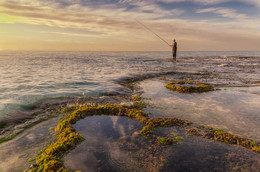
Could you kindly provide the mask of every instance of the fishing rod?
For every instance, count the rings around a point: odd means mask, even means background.
[[[157,34],[145,25],[139,21],[137,20],[136,19],[137,22],[148,30],[154,34],[164,42],[169,46],[171,47],[171,45]]]

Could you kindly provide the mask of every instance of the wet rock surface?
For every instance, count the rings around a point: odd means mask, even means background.
[[[0,125],[3,131],[12,131],[19,124],[24,124],[25,121],[32,120],[31,116],[36,112],[36,109],[43,109],[39,112],[51,112],[56,110],[64,104],[70,111],[70,107],[76,106],[82,104],[97,105],[109,103],[128,103],[129,97],[134,91],[145,92],[142,96],[150,98],[145,100],[149,105],[145,110],[152,113],[148,117],[175,117],[190,120],[198,124],[206,124],[233,133],[258,140],[259,109],[259,92],[258,87],[228,88],[232,86],[259,86],[260,67],[259,58],[246,58],[228,57],[206,58],[180,58],[174,65],[173,71],[161,73],[136,76],[122,79],[116,82],[126,87],[122,96],[113,96],[118,94],[113,92],[102,98],[73,98],[66,102],[40,104],[28,111],[21,112],[22,119],[15,118],[18,122],[9,122],[15,125],[10,125],[5,121],[1,121]],[[199,136],[190,136],[185,133],[186,129],[176,128],[156,128],[153,134],[147,137],[139,135],[141,129],[135,130],[140,123],[132,119],[127,119],[126,122],[118,122],[124,117],[114,117],[118,120],[105,119],[103,120],[98,117],[89,117],[76,123],[82,127],[76,128],[77,132],[81,130],[86,134],[87,139],[70,152],[64,159],[64,163],[65,167],[74,170],[78,169],[92,171],[122,171],[126,170],[137,171],[208,171],[210,168],[213,171],[257,171],[260,165],[260,159],[259,154],[243,147],[235,145],[231,145],[206,139]],[[211,93],[205,93],[195,96],[193,94],[180,96],[179,93],[169,93],[164,91],[164,83],[171,80],[190,80],[197,82],[214,85],[221,89],[221,92],[214,91]],[[172,138],[174,142],[170,145],[161,144],[158,140],[158,137]],[[141,82],[138,89],[133,82]],[[220,105],[219,102],[232,107],[230,108]],[[199,105],[206,105],[203,111]],[[84,122],[92,118],[96,118],[96,120]],[[150,78],[155,78],[157,79],[142,81]],[[162,84],[162,88],[158,87],[158,84]],[[27,124],[21,129],[26,129]],[[8,126],[14,127],[7,130]],[[26,143],[25,139],[20,142]],[[12,148],[6,147],[7,151]],[[45,119],[49,116],[45,114]],[[7,154],[4,150],[2,154]],[[18,168],[23,168],[20,164]],[[32,146],[38,143],[32,143]],[[217,115],[213,113],[217,111]],[[235,94],[238,92],[242,94]],[[79,123],[83,121],[82,125]]]
[[[149,117],[175,117],[189,120],[199,125],[210,126],[245,138],[249,138],[255,141],[260,141],[259,134],[260,129],[259,124],[260,120],[259,116],[260,112],[260,99],[259,95],[260,91],[260,87],[219,87],[220,91],[213,91],[199,94],[195,93],[189,94],[183,94],[166,89],[164,86],[167,82],[157,79],[142,81],[140,84],[143,92],[142,96],[152,98],[149,100],[145,99],[146,104],[151,104],[144,110],[151,113]]]
[[[0,138],[8,137],[13,134],[17,134],[24,130],[26,126],[48,119],[48,116],[52,116],[54,112],[61,108],[70,104],[76,105],[80,102],[99,103],[112,102],[118,102],[128,96],[131,95],[133,90],[136,89],[134,82],[142,81],[143,80],[162,76],[161,79],[166,81],[177,80],[189,80],[200,83],[211,84],[215,86],[256,86],[260,85],[260,58],[252,57],[229,56],[227,57],[208,57],[210,58],[181,57],[175,64],[171,61],[163,60],[167,63],[173,63],[172,71],[137,75],[129,77],[123,77],[114,81],[124,87],[119,87],[117,92],[109,92],[104,94],[107,98],[79,97],[70,97],[59,99],[47,100],[28,107],[24,110],[17,111],[7,116],[0,119]],[[15,128],[19,128],[15,132]]]
[[[254,83],[259,84],[260,68],[260,58],[256,58],[252,57],[253,58],[237,57],[216,57],[202,58],[186,57],[178,59],[180,60],[175,64],[175,68],[177,72],[183,72],[183,75],[177,74],[170,75],[166,77],[166,79],[185,80],[190,80],[201,83],[206,83],[214,85],[236,86],[247,85],[247,86]]]
[[[55,119],[51,119],[47,121],[41,123],[29,129],[28,129],[19,135],[15,138],[7,142],[3,143],[1,143],[0,148],[0,171],[3,172],[19,172],[23,171],[28,168],[32,164],[29,159],[34,159],[35,154],[39,153],[41,149],[42,149],[47,145],[51,143],[52,141],[56,139],[54,135],[53,134],[54,132],[49,128],[57,126],[58,118]]]

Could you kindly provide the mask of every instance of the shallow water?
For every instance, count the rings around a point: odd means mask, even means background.
[[[260,158],[259,154],[252,151],[236,145],[230,145],[210,140],[195,136],[188,136],[184,134],[185,130],[180,129],[177,135],[181,136],[184,140],[170,146],[169,147],[168,153],[165,153],[166,159],[167,159],[165,163],[160,169],[160,171],[172,172],[185,171],[189,171],[193,172],[202,171],[202,172],[213,171],[258,171],[260,164]],[[169,128],[165,129],[164,128],[157,132],[161,135],[169,136],[169,133],[176,129]]]
[[[215,128],[222,129],[226,131],[246,138],[250,138],[259,142],[260,140],[260,87],[224,87],[219,91],[215,91],[198,94],[199,93],[185,94],[171,91],[165,88],[164,86],[167,82],[156,79],[151,80],[147,80],[140,83],[140,86],[144,92],[142,96],[151,98],[151,100],[145,100],[153,104],[158,108],[148,108],[145,110],[153,112],[153,116],[174,117],[191,120],[195,123],[200,124],[207,125]]]
[[[55,118],[41,123],[25,131],[19,135],[15,138],[7,142],[1,143],[0,148],[0,171],[3,172],[20,172],[26,170],[24,169],[29,169],[29,167],[32,163],[33,162],[28,162],[29,159],[34,159],[36,154],[38,154],[44,147],[52,142],[55,138],[53,135],[54,132],[49,129],[52,127],[56,127],[56,126],[58,122],[58,118]]]
[[[130,161],[125,151],[121,150],[117,143],[119,139],[125,137],[130,136],[136,131],[140,130],[141,124],[138,122],[125,117],[109,116],[96,116],[92,117],[88,117],[76,123],[74,126],[78,133],[82,134],[85,138],[85,141],[79,145],[67,155],[64,159],[64,163],[66,168],[73,170],[92,171],[115,171],[138,170]]]
[[[165,145],[158,143],[156,138],[152,137],[145,138],[132,134],[136,131],[140,130],[140,126],[139,122],[123,117],[101,116],[95,116],[86,118],[73,125],[81,135],[82,133],[86,139],[66,156],[64,160],[65,167],[72,170],[93,171],[149,171],[153,172],[160,171],[210,171],[234,171],[238,170],[247,171],[256,171],[260,164],[260,158],[259,154],[237,145],[230,145],[205,139],[195,136],[186,136],[185,129],[179,128],[159,128],[155,130],[155,136],[172,137],[181,136],[184,140],[178,141],[172,145]]]
[[[99,96],[106,92],[117,91],[122,89],[119,85],[114,83],[113,81],[125,76],[143,73],[161,71],[168,71],[172,64],[162,62],[160,59],[164,57],[167,53],[154,53],[118,52],[37,52],[0,52],[0,117],[6,115],[15,110],[19,110],[23,106],[28,105],[50,98],[60,98],[68,96],[93,95]]]
[[[173,72],[186,71],[184,72],[212,71],[220,74],[224,68],[225,72],[220,75],[227,78],[231,76],[226,73],[238,75],[243,80],[259,80],[259,58],[241,59],[232,59],[227,56],[249,56],[260,57],[260,52],[179,52],[179,62],[175,63],[163,60],[165,59],[171,59],[171,52],[6,52],[0,51],[0,117],[7,115],[16,110],[26,108],[30,105],[51,98],[63,98],[69,96],[77,96],[90,95],[99,96],[109,92],[119,92],[125,90],[115,82],[121,78],[152,73]],[[242,84],[237,79],[234,83]],[[212,82],[212,80],[207,80],[207,82]],[[182,58],[184,57],[193,57],[191,58]]]

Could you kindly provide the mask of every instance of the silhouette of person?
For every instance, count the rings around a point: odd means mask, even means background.
[[[172,50],[173,60],[177,61],[176,60],[177,52],[177,43],[175,39],[173,41],[173,45],[170,46],[172,46]]]

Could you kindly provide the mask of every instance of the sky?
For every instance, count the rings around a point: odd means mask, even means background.
[[[0,50],[53,51],[171,51],[170,47],[138,22],[140,22],[159,35],[171,45],[174,38],[178,43],[178,50],[183,51],[260,51],[260,0],[0,0]]]

